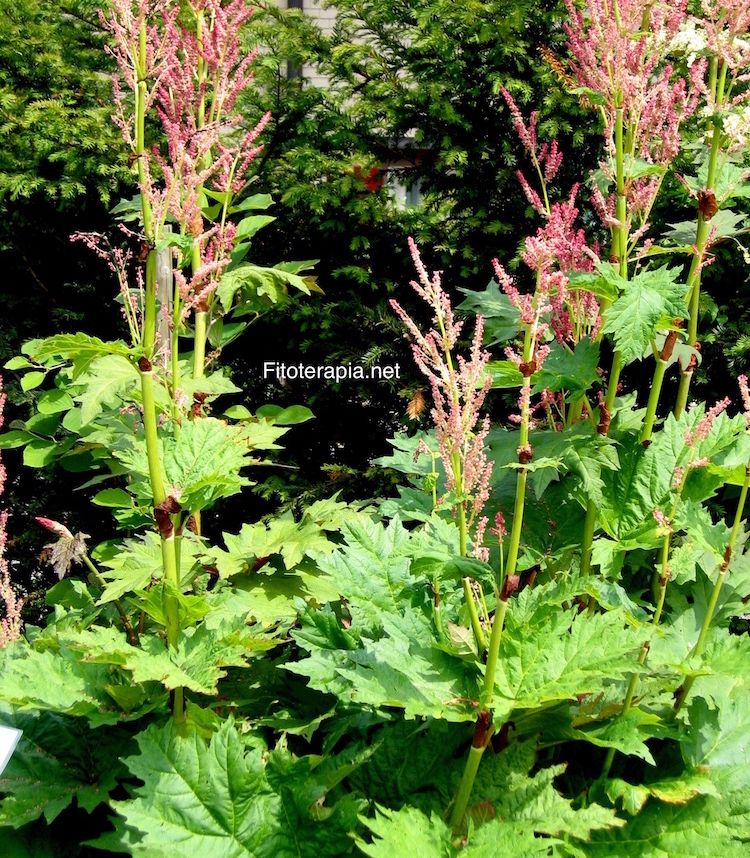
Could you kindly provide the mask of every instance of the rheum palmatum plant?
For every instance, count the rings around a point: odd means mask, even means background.
[[[520,389],[515,430],[484,429],[481,439],[494,466],[492,489],[479,520],[498,515],[498,544],[491,552],[493,571],[479,569],[464,587],[466,606],[458,611],[450,643],[470,638],[478,673],[473,699],[475,726],[468,757],[447,806],[448,827],[432,818],[431,832],[449,843],[449,833],[483,844],[483,831],[509,815],[507,794],[518,782],[498,759],[480,764],[491,746],[509,761],[517,746],[542,748],[541,757],[569,760],[565,742],[582,739],[603,750],[570,780],[572,804],[580,814],[580,854],[624,855],[635,838],[645,855],[699,854],[701,838],[716,836],[731,851],[748,835],[750,783],[731,735],[749,704],[747,668],[728,668],[746,661],[747,643],[728,634],[727,621],[748,593],[747,561],[741,551],[749,461],[744,416],[727,417],[730,402],[690,403],[690,381],[698,360],[701,280],[714,246],[736,233],[738,219],[722,209],[730,198],[744,195],[747,164],[736,140],[746,101],[748,3],[706,3],[692,16],[685,3],[591,0],[581,7],[569,2],[568,61],[559,65],[561,76],[601,118],[604,141],[601,165],[584,188],[576,186],[558,202],[551,187],[563,157],[556,142],[539,143],[534,113],[527,122],[509,92],[502,90],[515,130],[536,177],[518,174],[527,199],[545,223],[524,242],[521,261],[532,277],[516,281],[495,261],[497,283],[467,299],[462,308],[480,313],[493,343],[508,341],[504,361],[488,362],[488,377],[477,381],[483,400],[488,386]],[[679,154],[696,171],[675,176],[696,208],[694,221],[680,223],[660,237],[651,222]],[[576,224],[585,195],[610,239],[604,253]],[[653,358],[653,378],[645,403],[623,390],[629,364],[647,372]],[[537,833],[572,836],[560,819],[551,826],[521,802],[514,807]],[[421,369],[433,380],[422,356],[424,336],[401,311]],[[391,845],[400,814],[386,813],[372,831]],[[724,485],[730,514],[728,526],[706,505]],[[679,371],[675,402],[664,403],[663,392],[672,367]],[[416,498],[403,491],[400,512],[417,518]],[[541,625],[553,624],[563,640],[551,640]],[[387,463],[409,473],[405,460],[396,454]],[[711,751],[734,746],[737,760]],[[715,823],[731,804],[731,821]],[[600,647],[606,647],[612,662],[605,668]],[[739,379],[745,409],[748,382]],[[430,438],[416,446],[417,463]],[[473,550],[478,558],[486,557],[481,541]],[[732,499],[732,485],[741,486],[739,501]],[[410,449],[404,438],[395,440],[398,450]],[[605,805],[620,811],[607,821]]]
[[[131,776],[120,758],[133,752],[131,773],[145,782],[160,778],[158,757],[177,755],[170,770],[176,784],[200,769],[201,817],[195,837],[218,811],[216,854],[293,854],[292,842],[309,822],[314,837],[349,829],[359,806],[351,800],[321,826],[300,798],[300,820],[291,826],[281,818],[291,808],[282,786],[271,789],[261,735],[244,744],[249,722],[237,712],[258,678],[241,677],[264,652],[281,646],[298,613],[297,598],[325,602],[339,596],[312,559],[334,550],[331,537],[345,520],[357,521],[358,510],[334,500],[313,504],[298,521],[290,514],[244,525],[238,533],[205,532],[205,512],[250,484],[246,469],[272,455],[287,427],[313,417],[308,408],[233,405],[217,416],[216,398],[240,392],[216,363],[222,347],[255,318],[296,291],[309,294],[315,281],[299,274],[310,262],[261,267],[246,260],[253,234],[274,218],[256,212],[272,205],[268,195],[248,193],[267,115],[249,126],[234,108],[238,97],[251,83],[254,55],[242,50],[243,30],[254,10],[245,0],[113,0],[100,14],[118,70],[114,79],[114,119],[128,147],[138,195],[115,207],[123,222],[117,236],[75,235],[106,260],[116,277],[127,339],[108,342],[81,332],[30,342],[7,367],[20,373],[23,390],[47,387],[36,400],[34,414],[2,436],[3,447],[24,447],[24,462],[34,468],[53,464],[84,474],[94,503],[112,510],[119,531],[109,539],[77,533],[76,523],[37,519],[55,538],[43,552],[61,580],[45,596],[52,611],[44,625],[21,634],[20,609],[3,564],[0,586],[4,603],[0,676],[0,718],[27,733],[3,777],[0,817],[4,842],[21,853],[48,839],[44,831],[62,812],[91,811]],[[170,790],[163,784],[130,795],[115,831],[100,841],[101,848],[153,856],[182,844],[193,823],[167,823],[168,805],[157,806]],[[22,774],[42,747],[50,763],[37,781]],[[296,762],[279,747],[279,770]],[[255,718],[267,713],[264,697],[254,707]],[[257,825],[255,795],[265,809]],[[321,809],[328,786],[314,798]],[[191,800],[184,792],[177,802],[186,808]]]

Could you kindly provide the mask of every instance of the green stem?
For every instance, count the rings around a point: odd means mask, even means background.
[[[431,468],[431,484],[432,506],[432,511],[434,512],[437,506],[437,481],[438,477],[436,465],[436,455],[432,453],[431,457],[432,461]]]
[[[134,93],[135,99],[135,154],[137,161],[138,178],[141,191],[141,199],[144,233],[147,241],[153,240],[152,229],[152,216],[151,209],[144,191],[147,186],[145,160],[146,156],[145,137],[145,112],[147,96],[147,85],[145,80],[147,65],[147,30],[145,20],[140,27],[139,37],[138,54],[136,58],[136,66],[138,74],[138,79],[135,83]]]
[[[582,542],[582,549],[580,570],[582,575],[590,575],[594,533],[598,517],[598,508],[593,502],[589,501],[587,505]]]
[[[126,613],[120,600],[116,598],[113,602],[123,625],[129,643],[134,646],[140,646],[139,638]],[[99,571],[87,553],[84,553],[82,558],[83,562],[89,570],[89,581],[103,592],[106,586],[106,582],[102,577]]]
[[[173,402],[173,408],[176,419],[178,415],[178,412],[176,400],[177,392],[180,387],[181,381],[181,376],[179,362],[179,328],[181,321],[181,305],[180,300],[179,287],[175,284],[173,296],[172,313],[171,348],[171,387]]]
[[[157,302],[156,252],[153,250],[148,253],[146,264],[143,328],[143,346],[145,354],[149,361],[153,361],[156,340]]]
[[[463,472],[460,452],[454,452],[452,455],[452,461],[453,479],[455,491],[460,500],[457,505],[457,510],[459,538],[459,554],[463,557],[467,555],[468,531],[466,516],[466,506],[465,502],[462,498],[463,492]]]
[[[466,603],[469,613],[472,630],[474,635],[480,658],[488,646],[480,621],[475,602],[471,579],[467,577],[462,580]]]
[[[668,564],[671,541],[671,531],[664,536],[660,558],[661,572],[655,613],[652,618],[651,624],[654,629],[659,625],[665,602],[666,591],[670,573]],[[623,704],[622,715],[626,714],[630,709],[639,683],[641,673],[638,669],[631,675]],[[616,749],[610,748],[606,756],[600,780],[605,780],[608,776],[615,757]],[[647,640],[641,647],[639,658],[639,666],[643,668],[650,649],[650,644]],[[676,510],[677,499],[672,511],[672,519]]]
[[[154,376],[151,364],[147,358],[143,357],[140,364],[141,389],[146,450],[153,501],[155,510],[166,501],[166,491],[162,474],[157,424],[157,414],[154,393]],[[175,595],[179,588],[179,582],[173,533],[167,535],[160,531],[164,587],[163,598],[166,623],[166,633],[169,646],[173,648],[177,646],[180,631],[177,599]],[[174,718],[179,721],[183,716],[184,701],[182,690],[177,688],[174,695]],[[153,350],[153,340],[149,345]]]
[[[620,377],[623,367],[623,363],[621,355],[619,351],[614,351],[613,360],[609,378],[607,393],[605,399],[605,404],[611,419],[613,414],[614,406]]]
[[[656,609],[652,619],[652,625],[655,627],[659,625],[664,606],[667,586],[670,575],[668,562],[671,543],[671,531],[664,536],[662,544],[660,563],[661,567],[661,574],[658,581],[658,587]]]
[[[156,241],[151,210],[145,192],[146,184],[145,111],[147,92],[145,78],[146,66],[147,36],[145,22],[139,33],[138,71],[139,79],[135,88],[135,141],[139,180],[141,191],[143,224],[146,241],[152,245],[147,257],[146,268],[142,340],[143,355],[139,362],[146,451],[154,509],[166,501],[166,492],[161,467],[154,385],[153,361],[155,348],[157,315],[156,310],[156,253],[153,247]],[[171,584],[177,591],[179,583],[173,536],[160,533],[163,569],[163,582]],[[176,597],[171,593],[164,596],[167,640],[171,647],[176,647],[179,637],[179,617]],[[184,699],[182,688],[174,691],[174,718],[179,722],[183,719]]]
[[[616,215],[618,222],[613,242],[613,253],[617,258],[621,277],[628,279],[628,241],[627,202],[624,171],[624,152],[623,133],[624,111],[621,106],[616,108],[615,135],[616,167]],[[619,352],[615,351],[613,357],[612,368],[610,373],[606,398],[606,407],[612,417],[620,375],[623,367],[622,358]]]
[[[698,345],[698,328],[703,257],[710,232],[709,222],[699,210],[697,220],[694,250],[686,284],[689,303],[689,312],[687,342],[694,347]],[[723,103],[727,76],[727,67],[725,63],[719,63],[717,58],[712,58],[709,85],[714,96],[715,110],[719,109]],[[714,192],[722,134],[719,122],[715,118],[708,164],[707,177],[705,191]],[[686,408],[693,374],[692,361],[681,373],[674,413],[678,419]]]
[[[197,311],[195,315],[194,338],[194,351],[193,374],[195,379],[203,377],[205,369],[205,353],[207,334],[207,327],[208,311]]]
[[[507,610],[508,595],[505,586],[500,594],[497,608],[493,619],[482,693],[480,701],[480,711],[477,717],[474,740],[466,762],[461,782],[451,810],[450,825],[455,832],[462,825],[480,761],[491,736],[492,728],[492,714],[491,709],[501,637]],[[516,574],[523,522],[528,468],[525,463],[521,463],[517,478],[513,520],[510,537],[508,555],[505,570],[505,580]],[[519,451],[527,451],[529,443],[530,411],[528,395],[524,394],[519,436]],[[523,352],[523,362],[528,364],[531,360],[534,343],[533,325],[528,325],[525,334]],[[524,380],[525,394],[530,392],[531,380],[529,376]]]
[[[484,707],[488,709],[491,705],[494,692],[496,671],[499,658],[499,651],[501,639],[507,608],[508,599],[501,596],[498,605],[493,621],[489,645],[483,690],[481,702]]]
[[[741,527],[744,516],[744,510],[750,485],[750,464],[746,468],[745,475],[732,528],[722,564],[711,594],[698,638],[691,652],[691,657],[698,657],[703,653],[710,628],[714,618],[719,598],[726,579],[727,572]],[[695,681],[696,676],[690,676],[677,693],[674,709],[674,716],[678,713],[688,696]]]
[[[567,418],[565,422],[566,426],[569,427],[573,426],[580,418],[583,410],[584,398],[581,397],[570,405]]]
[[[175,649],[179,639],[179,620],[177,599],[170,590],[179,590],[179,579],[176,558],[174,533],[162,538],[161,544],[164,572],[165,610],[167,622],[166,627],[168,644]]]
[[[690,386],[693,370],[689,365],[686,369],[682,370],[680,377],[680,381],[675,402],[674,415],[677,420],[686,409],[687,405]]]
[[[658,404],[666,372],[668,366],[668,362],[659,357],[657,359],[644,421],[639,440],[642,443],[650,441],[656,417]]]
[[[462,825],[475,780],[486,745],[478,746],[471,745],[470,750],[455,799],[452,808],[449,824],[454,833]]]
[[[585,575],[590,573],[594,537],[599,511],[595,503],[589,499],[586,508],[586,513],[581,550],[581,572]],[[615,350],[604,405],[610,420],[613,412],[616,395],[623,364],[620,353]]]
[[[616,184],[616,216],[618,223],[616,230],[613,251],[619,262],[620,275],[627,278],[627,268],[628,258],[627,254],[628,244],[627,206],[624,169],[624,148],[623,135],[624,109],[620,105],[616,109],[615,130]]]
[[[436,575],[433,579],[432,587],[433,591],[433,607],[436,630],[441,641],[448,640],[444,629],[442,618],[442,610],[440,600],[440,586],[438,577]]]
[[[522,467],[518,473],[514,506],[513,522],[509,542],[508,554],[506,563],[505,578],[515,574],[520,547],[522,528],[525,506],[525,496],[528,472],[526,467]]]
[[[619,224],[614,231],[612,239],[612,253],[618,262],[620,275],[627,280],[628,274],[628,246],[627,201],[624,170],[625,144],[624,137],[624,111],[621,105],[622,96],[618,96],[620,106],[616,107],[615,127],[614,133],[616,168],[616,216]],[[594,536],[598,519],[598,508],[590,499],[587,504],[581,553],[581,572],[587,575],[590,571]],[[610,421],[614,413],[614,408],[623,362],[620,352],[616,348],[613,354],[604,405]]]
[[[163,588],[163,602],[166,624],[167,641],[170,648],[176,649],[179,643],[180,631],[179,609],[178,600],[176,594],[179,590],[179,576],[176,558],[175,536],[173,532],[168,536],[162,536],[161,540],[162,562],[164,571]],[[175,688],[173,696],[173,717],[177,723],[184,721],[184,692],[182,688]]]
[[[507,598],[501,597],[493,621],[480,705],[482,709],[476,723],[474,739],[469,752],[457,793],[452,806],[449,825],[455,833],[462,826],[481,759],[492,735],[491,720],[491,709],[500,644],[507,607]]]
[[[515,575],[520,546],[525,506],[526,487],[528,474],[527,464],[521,463],[518,472],[514,505],[514,510],[505,571],[506,578],[511,575]],[[519,450],[527,450],[529,445],[530,413],[529,401],[530,397],[531,378],[527,376],[524,380],[524,392],[522,396],[523,406],[521,416],[519,436]],[[527,364],[531,361],[534,342],[534,337],[530,326],[526,329],[523,352],[523,362]]]
[[[141,381],[141,390],[143,405],[143,414],[147,459],[152,493],[155,507],[161,505],[166,498],[166,492],[162,475],[158,441],[157,418],[154,394],[154,375],[150,364],[146,367],[147,360],[140,373]]]

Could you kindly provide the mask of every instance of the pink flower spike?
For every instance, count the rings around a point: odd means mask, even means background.
[[[5,556],[5,551],[7,543],[7,527],[8,513],[4,510],[0,512],[0,605],[3,609],[4,616],[0,617],[0,649],[20,639],[23,627],[22,612],[24,601],[18,594],[11,580],[9,566]],[[4,408],[7,397],[3,391],[3,382],[0,376],[0,429],[4,422]],[[0,495],[5,490],[6,470],[0,457]]]
[[[495,523],[493,528],[491,528],[490,532],[498,537],[501,542],[507,533],[506,522],[502,512],[498,512],[495,517]]]
[[[69,539],[73,539],[73,536],[69,529],[60,523],[45,517],[37,516],[35,519],[41,526],[60,537]]]
[[[521,143],[530,155],[534,155],[536,151],[536,131],[535,127],[536,119],[536,114],[532,114],[528,127],[527,126],[515,101],[509,92],[505,87],[501,87],[500,92],[504,99],[510,111],[514,127]]]
[[[689,446],[694,446],[707,438],[710,433],[715,420],[731,403],[730,397],[725,397],[714,405],[699,422],[695,429],[686,431],[684,437],[685,443]]]
[[[738,383],[740,388],[740,392],[743,404],[746,426],[750,431],[750,388],[748,384],[747,376],[743,374],[738,377]]]
[[[432,328],[425,333],[395,299],[389,303],[406,328],[406,338],[410,341],[415,362],[430,384],[433,403],[431,411],[440,456],[445,471],[448,491],[455,489],[457,480],[461,479],[461,489],[468,502],[470,524],[481,519],[480,514],[489,496],[489,482],[492,468],[485,451],[485,443],[489,428],[489,419],[479,416],[492,379],[486,369],[490,356],[482,346],[484,320],[480,315],[477,319],[468,356],[453,353],[464,323],[455,321],[453,309],[438,272],[428,273],[415,242],[410,238],[409,248],[419,278],[410,285],[432,312]],[[481,539],[474,543],[481,547]]]
[[[687,0],[617,0],[614,8],[610,0],[587,0],[583,5],[571,0],[565,0],[570,20],[563,28],[568,38],[569,70],[579,86],[596,94],[604,115],[605,137],[609,154],[613,154],[613,136],[617,111],[621,108],[623,121],[638,156],[654,164],[665,165],[673,159],[679,147],[681,124],[695,112],[700,88],[699,75],[684,78],[676,74],[667,59],[672,49],[672,41],[687,19]],[[717,6],[728,0],[716,0]]]

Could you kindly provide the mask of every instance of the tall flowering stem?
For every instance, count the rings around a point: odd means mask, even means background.
[[[21,615],[24,602],[18,595],[11,580],[8,562],[5,558],[5,552],[7,540],[7,524],[8,514],[6,510],[0,510],[0,604],[3,608],[4,616],[0,617],[0,649],[15,641],[20,639],[23,625]],[[6,401],[6,395],[3,390],[2,378],[0,378],[0,429],[4,422],[4,409]],[[5,467],[0,456],[0,497],[3,493],[7,476]]]
[[[750,461],[745,465],[745,474],[730,534],[706,610],[698,638],[690,654],[695,659],[702,655],[715,614],[720,595],[725,583],[728,570],[744,520],[746,503],[750,486]],[[747,377],[741,374],[738,379],[744,410],[746,430],[750,434],[750,390]],[[695,676],[690,676],[675,694],[674,715],[678,713],[687,699],[695,681]]]
[[[171,380],[166,385],[172,397],[172,419],[180,420],[179,332],[182,322],[194,311],[194,377],[204,375],[207,327],[213,293],[229,263],[236,230],[226,218],[231,198],[246,186],[248,168],[260,148],[254,143],[269,117],[243,135],[239,133],[240,119],[233,111],[238,97],[252,79],[251,67],[255,54],[241,55],[240,30],[254,9],[244,0],[112,0],[108,12],[100,15],[112,38],[110,50],[119,67],[113,82],[115,119],[137,167],[146,262],[139,336],[133,342],[140,352],[139,366],[145,440],[155,519],[161,539],[167,641],[172,648],[178,645],[180,630],[177,596],[179,589],[179,504],[166,490],[160,454],[155,387],[163,381],[157,375],[157,357],[171,352]],[[178,224],[180,247],[190,240],[192,250],[174,272],[175,287],[169,344],[158,341],[157,248],[166,242],[168,219]],[[208,188],[224,202],[219,224],[207,223],[203,212]],[[146,137],[147,117],[156,113],[166,142],[165,147],[149,147]],[[174,700],[174,716],[182,719],[184,694],[178,688]],[[190,268],[189,277],[182,273],[182,266]]]
[[[715,191],[716,176],[722,136],[719,117],[714,122],[711,137],[706,183],[699,196],[695,241],[693,247],[693,254],[687,280],[689,313],[687,337],[688,344],[698,348],[698,331],[701,279],[710,237],[710,222],[717,210]],[[710,80],[711,98],[718,112],[724,100],[726,81],[727,66],[716,57],[711,60]],[[679,417],[687,406],[689,391],[696,363],[693,357],[682,370],[674,410],[675,417]]]
[[[746,37],[750,23],[750,0],[701,0],[701,16],[689,19],[689,29],[685,29],[685,48],[706,54],[710,57],[707,83],[702,88],[711,114],[706,184],[697,193],[698,214],[692,260],[688,277],[689,319],[687,336],[689,345],[697,347],[701,277],[711,239],[711,221],[722,202],[716,198],[716,181],[722,154],[743,150],[747,144],[747,137],[750,93],[746,85],[750,63],[750,49]],[[677,417],[686,409],[696,360],[691,360],[682,370],[675,411]]]
[[[482,349],[483,319],[478,316],[468,359],[453,354],[464,323],[455,320],[450,300],[443,288],[439,272],[428,274],[413,240],[409,238],[409,247],[418,276],[411,284],[415,292],[431,309],[433,327],[425,335],[397,301],[391,300],[391,305],[405,326],[416,364],[427,378],[431,386],[433,405],[431,413],[435,426],[439,450],[446,474],[448,491],[455,509],[459,531],[459,550],[462,557],[467,554],[470,529],[474,527],[474,552],[481,557],[486,519],[480,515],[489,496],[489,483],[492,467],[485,456],[485,442],[489,429],[489,419],[479,415],[492,379],[485,370],[490,354]]]
[[[687,430],[684,436],[687,453],[685,464],[675,468],[672,481],[673,497],[671,508],[668,514],[659,509],[653,510],[653,516],[663,533],[661,550],[656,574],[656,589],[655,609],[651,621],[651,629],[656,629],[661,622],[671,570],[669,565],[674,521],[690,471],[705,466],[709,460],[697,457],[696,450],[699,444],[709,436],[715,419],[728,407],[730,400],[726,397],[709,409],[693,429]],[[623,715],[631,709],[637,691],[641,673],[638,669],[630,678],[623,705]],[[605,759],[602,778],[606,778],[609,774],[616,752],[615,748],[610,748]],[[638,661],[641,668],[645,663],[650,650],[650,643],[647,639],[641,648]],[[710,612],[712,617],[713,607]]]
[[[594,189],[593,201],[602,221],[612,232],[612,261],[617,263],[622,278],[628,279],[629,258],[637,242],[648,230],[648,218],[667,168],[679,150],[681,124],[695,111],[705,65],[702,61],[694,64],[689,81],[679,77],[675,81],[673,65],[667,61],[672,42],[686,18],[686,0],[655,0],[646,4],[639,0],[587,0],[585,9],[578,9],[571,0],[565,0],[572,22],[565,25],[570,56],[569,68],[577,83],[599,107],[604,124],[605,149],[609,159],[601,165],[603,175],[614,183],[614,194],[607,201],[599,188]],[[608,414],[612,416],[622,364],[621,355],[615,351],[605,401]],[[644,175],[632,171],[637,159],[654,166]]]
[[[473,740],[458,789],[451,809],[450,824],[455,832],[462,826],[481,760],[493,733],[492,706],[500,646],[509,597],[519,582],[516,574],[524,513],[528,467],[532,454],[529,440],[530,412],[530,371],[525,379],[521,395],[521,417],[518,452],[519,468],[517,477],[513,519],[504,571],[504,584],[497,594],[497,608],[493,617],[482,689],[480,699],[480,709],[475,725]],[[527,329],[524,337],[523,356],[530,368],[533,357],[534,335],[531,324]]]
[[[604,124],[604,141],[608,160],[601,163],[601,172],[614,186],[614,192],[607,200],[600,187],[593,188],[593,203],[604,225],[611,230],[611,261],[616,264],[623,279],[629,278],[630,257],[649,226],[648,219],[668,166],[679,150],[681,125],[695,110],[705,68],[703,60],[693,65],[689,80],[674,76],[673,66],[667,59],[672,43],[686,19],[686,0],[644,2],[640,0],[587,0],[583,9],[566,0],[571,22],[564,26],[568,37],[569,71],[590,102],[597,105]],[[642,440],[649,441],[669,359],[655,350],[656,364]],[[606,432],[615,409],[618,384],[623,367],[622,355],[615,349],[599,426]],[[595,505],[588,503],[581,554],[581,570],[585,574],[590,571],[592,546],[598,515]],[[652,166],[643,176],[632,168],[639,161]]]
[[[588,248],[583,230],[573,227],[578,211],[575,202],[579,187],[575,184],[566,201],[550,204],[548,185],[556,176],[563,157],[556,142],[538,146],[535,115],[526,123],[511,95],[503,89],[502,94],[510,110],[516,132],[535,168],[541,184],[542,196],[530,186],[520,170],[517,175],[527,198],[547,223],[526,241],[523,260],[535,273],[537,280],[536,294],[546,295],[544,303],[531,305],[531,296],[521,297],[510,279],[496,262],[495,267],[497,277],[505,292],[518,309],[523,322],[529,324],[536,315],[535,309],[550,313],[549,326],[560,344],[569,345],[586,335],[597,341],[601,335],[602,322],[599,303],[591,293],[577,292],[577,303],[571,307],[568,274],[572,272],[591,272],[598,261],[598,248]],[[507,353],[521,369],[524,377],[519,403],[521,435],[519,449],[529,450],[530,406],[531,378],[523,368],[539,369],[545,356],[537,340],[542,332],[528,327],[522,355]],[[518,480],[509,557],[514,567],[519,549],[527,475],[527,468],[521,467]],[[596,506],[589,504],[587,508],[582,555],[582,571],[588,572],[597,514]],[[617,354],[610,378],[611,398],[615,394],[622,365]],[[581,417],[583,399],[572,405],[564,422],[570,426]],[[627,245],[626,218],[622,217],[622,230],[615,234],[613,246]],[[625,205],[623,163],[620,157],[617,171],[622,199],[618,204],[620,209]],[[627,255],[621,263],[627,272]],[[622,122],[619,137],[622,144]]]
[[[433,327],[426,335],[395,300],[390,303],[405,325],[416,363],[430,382],[433,399],[432,413],[441,457],[446,474],[448,491],[452,493],[459,531],[459,552],[466,555],[469,529],[474,526],[473,542],[474,554],[485,561],[489,552],[482,544],[488,519],[481,514],[488,498],[491,464],[487,460],[484,447],[489,425],[488,417],[480,418],[480,411],[491,382],[486,370],[489,353],[481,349],[483,320],[478,316],[468,360],[459,355],[454,358],[454,351],[463,323],[455,321],[449,299],[442,287],[439,274],[428,275],[414,243],[410,240],[410,249],[419,278],[411,285],[432,311]],[[521,498],[514,521],[514,543],[505,571],[505,585],[497,595],[497,608],[493,617],[490,640],[488,645],[475,606],[471,581],[464,581],[465,593],[475,635],[480,651],[487,649],[487,666],[474,739],[459,790],[452,807],[451,824],[457,829],[462,823],[480,761],[492,733],[491,705],[501,636],[509,597],[514,587],[525,492],[525,469],[522,465],[516,495]],[[523,450],[519,452],[519,458],[527,462],[530,386],[527,382],[525,403],[521,413]],[[524,353],[531,361],[536,340],[533,331],[540,331],[536,315],[525,340]]]
[[[519,311],[524,330],[523,346],[520,355],[510,348],[505,352],[518,366],[524,378],[519,399],[519,443],[517,448],[518,466],[513,517],[503,572],[503,582],[496,592],[497,607],[493,617],[479,708],[472,743],[459,786],[451,808],[450,824],[455,832],[462,827],[480,762],[493,734],[492,704],[502,636],[509,598],[518,586],[517,570],[523,526],[529,465],[534,457],[530,437],[532,421],[531,404],[531,377],[543,363],[550,349],[543,341],[550,327],[546,319],[552,310],[550,291],[554,283],[559,285],[559,279],[549,271],[549,265],[554,257],[552,236],[556,235],[556,221],[550,217],[550,223],[533,238],[527,239],[524,260],[531,267],[536,269],[536,288],[534,294],[521,295],[510,277],[497,260],[493,262],[498,282]],[[504,521],[496,522],[498,537],[504,531]]]

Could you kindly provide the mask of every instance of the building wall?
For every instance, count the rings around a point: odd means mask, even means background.
[[[402,178],[405,170],[414,164],[420,155],[412,150],[410,157],[404,160],[403,153],[394,151],[392,159],[383,164],[379,176],[391,193],[396,205],[403,208],[409,208],[420,204],[422,196],[419,183],[406,184]],[[280,8],[298,9],[313,19],[325,34],[331,33],[335,24],[337,13],[335,7],[328,5],[324,6],[321,0],[277,0]],[[324,87],[329,85],[328,78],[311,65],[305,65],[301,70],[302,77],[312,85]],[[411,135],[407,136],[405,143],[409,142]],[[298,74],[300,69],[289,71]],[[404,151],[409,151],[408,145]]]
[[[335,8],[330,6],[326,7],[318,0],[277,0],[279,7],[299,9],[315,21],[321,29],[324,34],[329,34],[333,30],[337,14]],[[312,84],[316,86],[325,86],[328,82],[326,77],[318,72],[314,66],[305,65],[302,70],[302,76]]]

